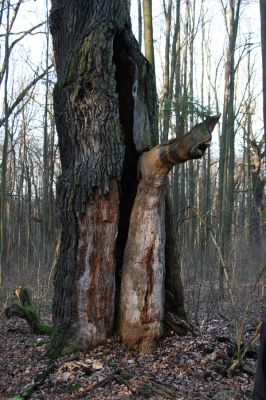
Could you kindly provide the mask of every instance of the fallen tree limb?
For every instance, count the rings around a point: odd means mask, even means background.
[[[6,317],[9,319],[13,317],[18,317],[26,320],[31,329],[33,333],[40,334],[45,334],[50,335],[52,332],[52,326],[46,324],[41,321],[40,316],[35,306],[32,302],[30,294],[27,288],[19,287],[15,289],[15,294],[8,301],[9,305],[4,312]]]
[[[148,396],[157,395],[161,396],[166,399],[173,399],[177,400],[183,398],[182,394],[177,391],[176,389],[164,384],[159,383],[151,379],[149,376],[135,377],[131,375],[124,371],[120,371],[116,376],[117,382],[126,385],[133,394],[140,396]]]
[[[104,378],[99,381],[92,383],[88,389],[75,397],[78,399],[87,399],[89,394],[94,390],[105,385],[110,383],[115,380],[117,383],[125,385],[134,395],[141,396],[149,397],[153,395],[159,395],[166,399],[173,399],[177,400],[183,398],[181,394],[176,389],[169,386],[157,382],[153,380],[148,376],[137,377],[124,370],[117,369],[111,373]]]

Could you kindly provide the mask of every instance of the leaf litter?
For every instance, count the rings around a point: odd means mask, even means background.
[[[255,351],[245,358],[245,368],[237,368],[232,375],[228,374],[229,368],[236,350],[234,342],[226,336],[225,321],[216,317],[215,321],[210,321],[204,332],[199,330],[196,334],[179,337],[171,333],[160,341],[158,348],[150,355],[142,355],[125,347],[117,337],[110,338],[107,343],[85,353],[79,353],[60,357],[57,361],[56,366],[36,389],[29,398],[38,400],[71,399],[104,399],[108,400],[121,399],[152,399],[203,400],[207,399],[222,400],[242,400],[251,398],[254,377],[247,371],[255,371],[257,355]],[[21,393],[35,382],[37,377],[48,368],[44,356],[49,340],[48,336],[41,337],[32,333],[24,320],[18,319],[7,320],[4,316],[2,307],[0,318],[0,399],[8,399]],[[45,320],[51,319],[51,315],[42,315]]]

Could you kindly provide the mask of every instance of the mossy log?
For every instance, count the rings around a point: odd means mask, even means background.
[[[23,287],[19,287],[14,290],[14,295],[8,299],[8,305],[4,312],[6,317],[9,319],[15,316],[26,320],[26,321],[30,327],[32,332],[38,334],[45,334],[50,335],[52,332],[52,326],[46,324],[41,321],[40,316],[34,303],[32,302],[30,294],[28,289]]]

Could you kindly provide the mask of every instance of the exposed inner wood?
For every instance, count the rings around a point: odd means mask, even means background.
[[[135,349],[148,354],[154,349],[156,342],[163,332],[164,307],[165,251],[165,194],[167,174],[175,164],[202,157],[211,141],[211,133],[219,117],[208,117],[203,123],[197,125],[186,135],[181,138],[171,140],[142,154],[139,161],[139,166],[141,173],[141,178],[131,215],[127,242],[124,257],[121,291],[120,331],[123,342]]]
[[[156,340],[162,335],[163,331],[162,320],[163,322],[164,292],[164,251],[165,241],[164,218],[164,200],[165,194],[163,190],[163,182],[159,185],[154,185],[143,178],[139,184],[137,194],[131,216],[127,243],[124,258],[121,292],[120,331],[122,339],[126,344],[142,352],[147,353],[151,352],[154,348]]]
[[[113,179],[110,183],[110,190],[108,195],[104,197],[97,191],[89,203],[85,212],[78,220],[78,231],[79,241],[77,251],[77,284],[74,290],[77,304],[75,313],[72,314],[72,325],[70,329],[75,332],[75,338],[70,337],[67,345],[68,349],[73,348],[73,350],[88,348],[106,340],[111,333],[113,327],[115,283],[115,263],[114,250],[117,233],[119,200],[118,193],[117,182]]]
[[[118,97],[119,111],[119,119],[123,133],[125,148],[125,152],[122,175],[119,184],[119,198],[120,202],[119,211],[119,218],[118,235],[116,243],[116,309],[119,309],[120,288],[121,284],[123,257],[128,235],[130,217],[137,191],[138,181],[138,162],[140,154],[151,147],[153,132],[155,130],[153,114],[154,112],[154,93],[152,92],[150,83],[149,66],[146,60],[139,51],[138,45],[128,29],[117,32],[114,38],[113,49],[113,59],[115,66],[115,71],[116,89]],[[115,313],[115,329],[118,324],[118,317],[119,313]]]

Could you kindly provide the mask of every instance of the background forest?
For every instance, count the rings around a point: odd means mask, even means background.
[[[265,136],[263,118],[263,75],[262,61],[261,39],[266,37],[264,24],[260,26],[260,5],[258,1],[236,0],[162,0],[153,2],[151,11],[151,1],[132,0],[130,5],[134,32],[143,52],[155,68],[158,99],[159,142],[181,135],[210,114],[223,113],[213,137],[213,143],[202,161],[192,161],[175,168],[170,177],[171,191],[188,314],[193,323],[207,323],[219,312],[226,318],[232,318],[242,333],[242,321],[255,304],[263,305],[265,274],[265,198],[264,187],[266,182],[265,161]],[[56,200],[56,180],[61,171],[53,112],[52,91],[56,80],[53,64],[53,54],[48,21],[50,3],[46,0],[1,0],[0,5],[0,76],[1,93],[0,144],[1,166],[0,193],[0,239],[1,281],[7,295],[17,284],[30,286],[37,298],[52,297],[52,281],[60,230],[59,218]]]

